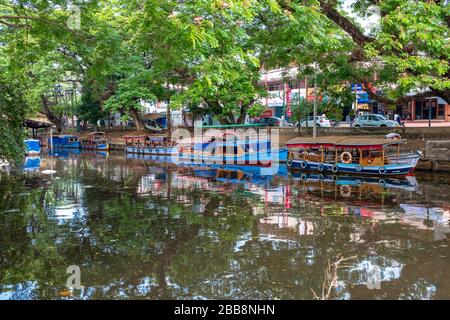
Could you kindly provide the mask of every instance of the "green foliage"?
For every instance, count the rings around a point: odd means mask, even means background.
[[[25,130],[23,125],[25,120],[26,104],[22,97],[22,85],[18,79],[15,79],[0,67],[0,80],[0,160],[15,161],[19,161],[20,156],[24,154],[24,147],[23,143],[25,136]]]
[[[124,111],[132,109],[136,110],[140,110],[141,106],[141,100],[148,101],[155,100],[155,96],[149,88],[150,86],[149,80],[145,72],[140,74],[127,77],[118,81],[116,93],[108,99],[105,103],[105,108],[112,111]]]
[[[77,107],[76,112],[80,120],[88,121],[90,124],[96,125],[98,121],[105,117],[105,113],[102,109],[100,104],[99,97],[96,97],[94,93],[92,88],[88,85],[83,85],[83,92],[81,96],[81,102]]]
[[[164,0],[131,1],[121,0],[94,0],[81,2],[81,29],[68,29],[67,20],[73,12],[69,9],[71,1],[42,1],[32,0],[25,3],[9,1],[0,4],[0,65],[20,76],[23,89],[20,94],[32,113],[43,111],[43,97],[47,98],[52,121],[61,122],[70,110],[67,101],[54,96],[54,89],[57,84],[69,89],[73,81],[82,86],[82,102],[77,111],[82,119],[95,123],[103,116],[105,110],[122,112],[128,117],[136,118],[141,101],[168,101],[170,108],[187,108],[196,115],[211,114],[227,124],[242,121],[248,113],[253,116],[260,114],[262,107],[257,101],[268,94],[260,84],[261,69],[298,67],[298,79],[317,77],[320,95],[327,97],[325,111],[332,117],[339,117],[342,109],[349,106],[354,98],[348,88],[351,83],[369,84],[384,91],[382,98],[372,92],[372,97],[392,106],[404,101],[412,94],[439,95],[450,101],[449,58],[449,6],[443,1],[386,0],[380,1],[358,0],[353,3],[353,14],[366,19],[372,18],[375,11],[381,13],[376,25],[365,31],[357,21],[342,9],[346,1],[308,0],[304,1],[250,0],[198,0],[186,1]]]

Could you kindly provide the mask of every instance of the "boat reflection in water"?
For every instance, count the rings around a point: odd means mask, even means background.
[[[272,168],[278,175],[264,175],[261,167],[243,166],[208,166],[200,164],[175,164],[163,157],[124,157],[113,152],[106,158],[99,153],[82,153],[76,154],[43,155],[38,175],[15,172],[0,177],[0,231],[11,236],[2,239],[0,256],[5,277],[0,283],[0,299],[14,298],[47,299],[68,298],[66,285],[53,270],[64,270],[75,261],[88,270],[90,276],[83,279],[83,291],[74,291],[70,297],[85,299],[137,298],[160,299],[315,299],[312,290],[319,295],[330,266],[342,257],[346,259],[336,274],[329,299],[409,299],[450,298],[450,284],[447,280],[450,255],[448,249],[450,206],[446,191],[450,185],[449,177],[417,173],[418,184],[414,178],[390,179],[287,173],[286,167]],[[368,290],[367,282],[374,269],[379,271],[380,290]],[[43,173],[46,169],[55,173],[50,176]]]
[[[23,167],[24,170],[28,172],[37,171],[39,171],[41,163],[41,158],[39,157],[34,157],[36,156],[31,157],[27,156],[25,159]]]

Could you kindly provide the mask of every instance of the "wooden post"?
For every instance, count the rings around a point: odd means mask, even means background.
[[[50,147],[52,148],[50,148],[53,153],[53,130],[54,129],[50,128]]]

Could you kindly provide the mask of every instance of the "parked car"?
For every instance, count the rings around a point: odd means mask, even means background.
[[[367,115],[362,115],[355,119],[352,123],[352,127],[358,128],[365,127],[398,127],[400,126],[398,122],[389,119],[381,115],[373,114],[365,114]]]
[[[255,124],[259,124],[269,126],[280,126],[282,122],[282,121],[280,118],[276,117],[263,117],[265,118],[261,118],[256,121]]]
[[[327,116],[317,116],[316,121],[316,126],[319,127],[331,127],[330,119],[329,121],[326,117]],[[313,116],[309,116],[307,122],[306,120],[302,120],[300,123],[301,127],[307,127],[305,126],[312,127],[314,126],[314,118]]]

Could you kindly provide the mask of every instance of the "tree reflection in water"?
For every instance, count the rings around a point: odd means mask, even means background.
[[[268,179],[256,176],[253,171],[235,175],[221,173],[219,182],[217,169],[181,167],[112,155],[81,154],[77,155],[66,154],[60,157],[44,157],[41,162],[41,170],[50,169],[57,171],[54,175],[44,175],[39,172],[16,172],[0,177],[0,299],[81,298],[85,299],[116,298],[177,299],[225,298],[230,299],[314,299],[313,291],[321,295],[330,262],[338,257],[351,258],[333,274],[332,288],[326,298],[346,299],[353,298],[448,298],[450,294],[447,237],[448,233],[449,203],[441,200],[443,185],[448,186],[450,180],[427,176],[419,177],[419,190],[367,183],[354,185],[350,191],[325,178],[285,176]],[[66,268],[70,265],[80,265],[83,290],[68,292],[66,286]],[[369,290],[366,285],[368,268],[375,265],[381,269],[381,290]]]

